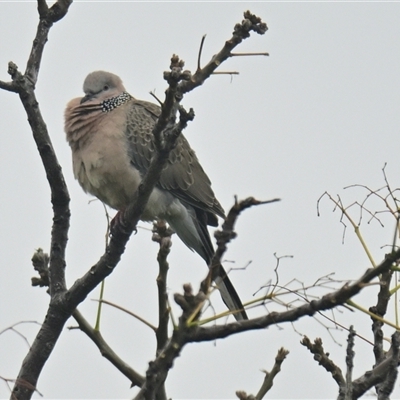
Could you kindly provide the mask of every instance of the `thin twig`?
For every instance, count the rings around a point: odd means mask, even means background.
[[[92,299],[93,301],[100,302],[104,304],[110,305],[110,306],[118,309],[130,315],[138,320],[150,328],[155,332],[157,331],[157,327],[156,327],[146,320],[135,313],[130,311],[123,307],[116,304],[103,299],[101,300]]]
[[[124,375],[130,380],[132,386],[137,386],[141,387],[143,385],[145,378],[138,373],[133,369],[116,354],[107,343],[104,339],[101,334],[98,330],[94,329],[90,325],[78,310],[75,310],[73,314],[74,318],[77,322],[81,331],[88,335],[98,348],[102,356],[108,360]]]
[[[204,44],[206,36],[206,34],[205,33],[202,37],[199,49],[198,58],[197,66],[197,70],[200,70],[201,68],[201,57]]]
[[[269,56],[269,53],[267,52],[249,52],[245,53],[231,53],[232,58],[233,57],[248,56]]]

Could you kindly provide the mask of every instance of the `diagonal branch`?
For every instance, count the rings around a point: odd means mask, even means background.
[[[205,80],[209,78],[214,71],[225,61],[232,56],[231,51],[245,39],[250,37],[250,32],[255,32],[261,35],[265,34],[268,29],[267,25],[260,18],[248,11],[244,12],[244,20],[240,23],[236,24],[231,38],[226,41],[222,49],[215,55],[212,58],[203,68],[198,68],[195,74],[188,81],[184,81],[179,84],[179,92],[183,94],[186,93],[203,84]]]
[[[326,294],[322,298],[284,312],[273,312],[265,316],[248,320],[238,321],[224,325],[205,327],[193,324],[188,321],[196,311],[200,301],[197,297],[203,293],[201,289],[198,295],[194,296],[189,285],[184,285],[185,295],[175,295],[175,299],[183,309],[179,325],[174,331],[171,339],[155,360],[149,363],[149,368],[146,373],[146,379],[144,384],[135,399],[139,400],[153,398],[159,387],[163,384],[174,361],[179,355],[185,345],[192,342],[198,342],[209,341],[224,338],[234,334],[251,330],[264,329],[268,326],[283,322],[291,322],[305,316],[311,316],[320,311],[335,308],[362,290],[368,282],[388,270],[400,257],[400,249],[387,256],[385,260],[377,267],[367,270],[361,278],[352,284],[347,284],[340,289],[331,293]],[[344,382],[344,379],[342,375],[338,382],[341,386]],[[387,363],[385,371],[387,372],[391,364]]]
[[[247,393],[243,391],[236,391],[236,396],[241,400],[262,400],[272,387],[276,376],[281,370],[281,366],[286,357],[290,352],[282,347],[278,351],[273,368],[270,372],[263,370],[265,374],[264,380],[256,396]]]
[[[331,373],[333,379],[335,380],[339,387],[339,397],[345,395],[346,389],[346,382],[341,370],[329,357],[328,353],[325,352],[323,347],[322,340],[319,338],[315,339],[313,344],[307,336],[304,336],[303,341],[302,339],[301,344],[308,348],[311,353],[314,354],[314,358],[327,372]]]
[[[88,335],[98,348],[102,356],[108,360],[124,375],[131,381],[131,386],[137,386],[141,387],[143,383],[145,378],[139,374],[134,370],[117,355],[107,343],[103,338],[100,331],[93,329],[90,325],[78,310],[75,310],[73,314],[74,319],[77,321],[80,330],[81,330],[87,335]]]
[[[72,0],[59,0],[49,8],[48,7],[45,0],[38,0],[38,4],[39,22],[35,39],[32,46],[30,55],[27,64],[24,76],[29,80],[33,88],[35,87],[38,77],[40,66],[45,45],[48,39],[48,34],[52,25],[64,17],[67,13],[69,8],[72,3]]]
[[[390,269],[393,264],[400,260],[400,249],[386,256],[385,260],[375,268],[368,269],[363,276],[353,283],[345,285],[340,289],[325,295],[320,300],[313,300],[301,306],[282,312],[272,312],[267,315],[249,320],[239,321],[223,325],[219,325],[211,327],[204,327],[200,326],[190,332],[188,339],[189,342],[209,341],[224,338],[233,334],[251,330],[262,329],[278,323],[295,321],[302,317],[314,315],[316,312],[335,308],[339,305],[343,304],[349,299],[357,294],[373,279]]]
[[[281,366],[286,357],[290,352],[282,347],[278,351],[273,368],[270,372],[264,370],[265,374],[263,383],[260,389],[255,397],[255,400],[259,400],[263,399],[267,392],[272,388],[275,376],[281,371]]]

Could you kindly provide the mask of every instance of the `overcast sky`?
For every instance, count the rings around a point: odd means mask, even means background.
[[[65,18],[53,26],[45,49],[37,89],[37,97],[70,191],[72,216],[67,253],[67,281],[71,284],[97,262],[103,251],[106,222],[102,205],[82,192],[72,173],[71,153],[63,130],[64,107],[71,98],[81,96],[83,80],[89,72],[101,69],[119,74],[131,95],[151,102],[150,90],[162,98],[166,86],[162,76],[174,52],[186,61],[186,68],[195,71],[200,38],[207,33],[202,60],[204,64],[229,40],[233,27],[248,9],[263,18],[270,30],[263,36],[254,35],[236,49],[243,52],[268,51],[271,56],[231,58],[220,70],[240,72],[239,76],[217,75],[183,99],[185,108],[193,107],[197,116],[185,133],[211,179],[217,197],[227,211],[237,194],[240,199],[252,195],[259,199],[282,198],[280,203],[254,208],[243,213],[237,225],[238,237],[228,249],[226,266],[240,268],[253,261],[246,270],[232,271],[231,278],[243,301],[249,301],[260,286],[275,279],[276,256],[294,256],[280,260],[279,283],[283,285],[295,278],[307,285],[332,272],[337,280],[357,279],[371,264],[349,226],[343,245],[340,215],[326,198],[321,204],[321,217],[317,216],[317,199],[325,192],[340,194],[347,204],[364,199],[365,190],[342,188],[356,183],[375,189],[384,186],[382,167],[387,163],[386,171],[393,189],[399,187],[400,75],[400,3],[303,2],[116,2],[76,1]],[[334,398],[338,390],[333,380],[300,344],[301,334],[323,338],[325,349],[344,370],[346,331],[330,331],[310,317],[296,323],[238,335],[213,343],[188,345],[177,360],[166,384],[169,398],[233,398],[236,389],[256,393],[264,377],[260,369],[271,369],[277,350],[282,346],[290,350],[268,398]],[[29,286],[34,273],[29,259],[38,246],[49,252],[52,214],[48,184],[22,107],[16,94],[0,91],[0,240],[2,277],[0,281],[0,330],[20,321],[43,321],[49,299],[44,290]],[[64,330],[37,384],[45,398],[130,398],[138,389],[130,389],[128,380],[103,359],[92,342],[78,330]],[[137,235],[133,236],[118,267],[106,282],[105,298],[156,322],[157,245],[151,242],[150,225],[142,223]],[[8,81],[7,63],[11,60],[24,70],[38,21],[35,2],[0,1],[0,79]],[[141,323],[115,309],[104,307],[101,331],[115,351],[143,375],[154,354],[155,340],[152,333]],[[191,282],[196,289],[207,272],[202,260],[174,237],[170,260],[170,294],[180,291],[183,283]],[[0,377],[15,378],[28,348],[24,341],[11,331],[0,336]],[[394,221],[383,215],[384,227],[365,218],[362,230],[374,259],[380,262],[393,238]],[[347,328],[352,322],[359,333],[372,340],[368,316],[340,310],[334,316]],[[372,346],[361,340],[356,340],[355,378],[373,365]],[[97,289],[79,309],[95,323]],[[377,300],[374,286],[355,299],[368,309]],[[39,326],[28,323],[20,329],[31,343]],[[249,311],[250,317],[284,308],[271,305]],[[216,293],[212,298],[217,310],[225,310]],[[9,397],[8,389],[0,381],[0,398]],[[399,382],[394,397],[400,397]]]

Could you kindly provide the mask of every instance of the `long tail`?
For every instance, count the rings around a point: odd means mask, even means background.
[[[214,250],[207,227],[207,214],[202,210],[186,206],[188,213],[186,218],[174,219],[167,220],[171,226],[183,242],[190,248],[197,252],[206,262],[209,267],[214,254]],[[217,272],[217,276],[214,281],[220,292],[223,301],[238,321],[248,319],[242,303],[239,296],[223,267],[220,265]]]
[[[220,265],[219,270],[219,276],[215,279],[215,283],[220,291],[222,299],[230,311],[236,311],[233,315],[237,321],[243,320],[247,320],[248,317],[245,311],[242,303],[239,296],[224,269],[222,265]]]

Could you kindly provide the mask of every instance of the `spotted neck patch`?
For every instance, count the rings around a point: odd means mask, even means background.
[[[109,112],[118,107],[122,105],[131,99],[132,99],[132,97],[129,93],[125,92],[124,92],[119,95],[115,97],[113,97],[103,101],[101,104],[102,108],[102,112]]]

